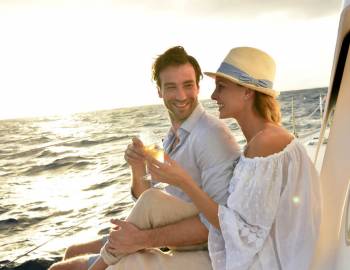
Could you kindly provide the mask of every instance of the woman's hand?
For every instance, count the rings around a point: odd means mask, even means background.
[[[148,170],[151,174],[152,178],[160,182],[166,183],[182,188],[186,185],[193,181],[190,175],[178,164],[173,160],[170,159],[168,155],[164,154],[164,158],[165,162],[163,163],[157,160],[150,155],[146,154],[146,158]]]

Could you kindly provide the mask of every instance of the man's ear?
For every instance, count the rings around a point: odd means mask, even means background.
[[[161,90],[160,87],[157,87],[158,94],[159,98],[163,98],[163,95]]]

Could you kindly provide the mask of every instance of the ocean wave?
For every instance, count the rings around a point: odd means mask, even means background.
[[[154,126],[158,127],[160,125],[157,123],[147,123],[143,124],[143,127],[156,127]]]
[[[15,218],[13,217],[2,220],[0,220],[0,231],[3,230],[13,229],[18,226],[18,230],[21,230],[26,229],[33,225],[37,224],[49,218],[61,216],[64,216],[73,212],[73,210],[61,211],[56,211],[49,214],[47,214],[47,207],[40,207],[41,209],[38,208],[34,210],[35,211],[41,211],[41,215],[33,217],[31,213],[31,216],[20,216]],[[31,209],[26,212],[31,211],[33,211],[33,210],[34,209]]]
[[[24,151],[17,153],[12,154],[4,157],[4,159],[14,159],[27,157],[32,156],[34,156],[39,153],[42,152],[43,148],[41,146],[40,148],[36,148]]]
[[[9,219],[1,220],[0,221],[0,230],[8,229],[9,228],[15,226],[19,224],[19,221],[17,219],[13,218],[7,218]]]
[[[15,173],[11,172],[0,172],[0,177],[7,177],[17,175]]]
[[[114,164],[112,165],[103,169],[102,172],[113,172],[120,171],[129,167],[128,163],[126,162],[122,162],[124,163]]]
[[[11,264],[9,260],[4,260],[0,261],[0,270],[45,270],[49,268],[52,264],[62,259],[62,257],[58,256],[56,256],[49,259],[35,259],[27,261],[21,264],[12,263]]]
[[[17,218],[18,224],[19,226],[27,228],[29,226],[39,223],[45,220],[51,216],[44,213],[43,212],[41,216],[31,217],[24,216],[19,218]]]
[[[36,207],[30,208],[29,211],[37,211],[35,212],[45,211],[49,210],[49,207],[43,206],[45,207],[38,206]]]
[[[119,141],[122,140],[127,139],[130,137],[127,135],[123,135],[125,136],[115,136],[107,138],[103,138],[99,140],[90,140],[86,139],[79,141],[67,143],[63,143],[62,145],[64,146],[71,147],[86,147],[91,146],[108,143],[115,141]]]
[[[60,155],[69,153],[72,151],[66,151],[58,153],[59,152],[54,152],[50,150],[45,150],[41,152],[40,155],[36,156],[39,158],[55,157]]]
[[[57,211],[52,213],[49,217],[55,217],[69,214],[75,211],[71,210],[67,210],[65,211]]]
[[[30,143],[31,145],[35,144],[39,144],[46,143],[51,141],[51,138],[44,136],[43,136],[36,138],[30,137],[23,140],[21,142],[26,144]]]
[[[93,185],[85,189],[82,190],[84,191],[96,190],[100,189],[110,186],[117,183],[117,181],[115,180],[106,180],[106,181],[99,183]]]
[[[9,211],[14,205],[6,205],[6,207],[2,206],[0,206],[0,215],[5,213]]]
[[[10,230],[11,232],[18,231],[26,230],[31,226],[40,222],[48,218],[48,216],[40,216],[42,217],[27,218],[29,217],[15,218],[9,218],[4,220],[0,220],[0,232],[3,231],[7,232]]]
[[[44,165],[37,165],[33,166],[23,173],[26,174],[24,175],[31,176],[36,175],[41,173],[44,172],[62,169],[62,168],[71,169],[75,169],[73,168],[79,169],[95,163],[90,162],[79,156],[75,157],[67,157],[59,159],[57,159],[54,161],[48,164]]]
[[[113,205],[113,206],[109,208],[111,209],[107,209],[103,211],[103,215],[110,217],[110,216],[114,217],[124,212],[125,211],[130,209],[130,208],[133,204],[133,202],[118,201],[117,205]]]

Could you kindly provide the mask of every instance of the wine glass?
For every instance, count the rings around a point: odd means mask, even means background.
[[[162,142],[159,136],[152,131],[150,130],[144,130],[142,131],[141,131],[138,137],[143,143],[145,152],[150,155],[154,158],[161,162],[164,162],[164,152],[162,144]],[[148,172],[147,166],[146,168],[146,175],[142,177],[142,179],[148,181],[152,181],[151,176]]]

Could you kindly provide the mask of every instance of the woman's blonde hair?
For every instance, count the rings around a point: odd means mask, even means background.
[[[268,121],[278,124],[282,123],[281,122],[281,114],[279,102],[273,97],[259,92],[255,91],[254,107],[257,113],[262,117]]]

